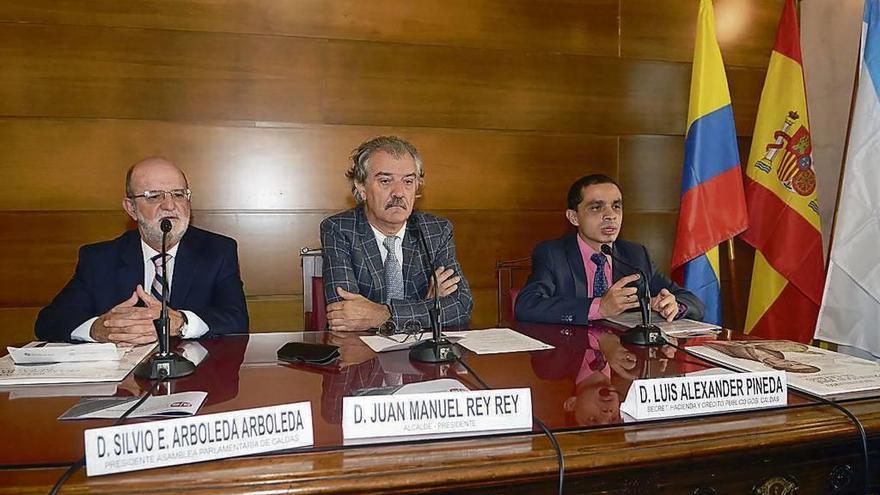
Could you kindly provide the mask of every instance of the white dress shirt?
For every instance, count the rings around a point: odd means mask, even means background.
[[[398,240],[395,244],[395,254],[397,258],[400,269],[401,280],[403,280],[403,253],[402,246],[404,237],[405,239],[406,229],[406,222],[401,229],[395,234],[398,238]],[[385,237],[392,237],[386,235],[370,224],[370,226],[374,233],[376,241],[378,245],[382,261],[384,265],[388,252],[384,244]]]

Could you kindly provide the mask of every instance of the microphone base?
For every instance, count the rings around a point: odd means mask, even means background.
[[[157,353],[152,355],[149,359],[142,362],[135,367],[134,372],[135,376],[146,379],[155,380],[161,377],[168,379],[174,379],[184,377],[190,375],[195,372],[196,365],[182,356],[172,353],[161,355]]]
[[[409,355],[410,359],[420,362],[433,363],[443,363],[455,361],[459,359],[461,355],[461,348],[456,344],[451,342],[444,338],[436,340],[432,339],[421,342],[410,349]]]
[[[637,325],[620,335],[620,339],[622,343],[640,346],[660,346],[666,344],[662,336],[660,328],[654,325]]]

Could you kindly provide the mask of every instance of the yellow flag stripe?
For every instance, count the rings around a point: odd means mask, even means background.
[[[750,294],[745,325],[745,332],[749,333],[786,287],[788,280],[773,269],[761,252],[756,250],[752,274]]]
[[[719,286],[721,285],[720,283],[721,279],[720,272],[719,249],[717,245],[716,246],[708,250],[705,254],[714,273],[716,278],[719,282]]]
[[[687,129],[689,129],[695,120],[731,103],[728,86],[720,50],[717,41],[715,31],[714,11],[711,0],[701,0],[698,16],[697,32],[692,71]]]

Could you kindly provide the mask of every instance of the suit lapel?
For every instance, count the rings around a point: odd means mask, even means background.
[[[199,254],[199,244],[198,239],[193,232],[193,227],[189,227],[187,231],[181,240],[177,252],[171,282],[171,297],[169,302],[170,306],[174,308],[185,307],[184,302],[192,285],[193,280],[196,275],[200,259]]]
[[[634,270],[620,263],[614,263],[612,260],[612,279],[614,283],[621,278],[636,273]],[[612,245],[612,251],[615,258],[630,262],[628,257],[623,254],[618,248],[617,242]]]
[[[358,240],[361,244],[373,283],[372,285],[378,293],[379,300],[384,302],[386,298],[386,289],[384,285],[384,267],[381,260],[381,255],[378,248],[375,235],[367,220],[362,205],[358,210],[356,226],[356,233],[359,238]],[[376,300],[365,293],[364,296],[370,299]]]
[[[403,277],[405,285],[405,298],[417,298],[419,295],[414,281],[413,274],[417,264],[422,262],[419,247],[418,231],[417,226],[414,222],[407,222],[406,234],[402,243],[403,259]]]
[[[575,296],[578,298],[587,298],[586,277],[586,273],[581,253],[577,241],[576,234],[565,237],[564,243],[565,252],[568,263],[573,276],[575,288]]]
[[[117,290],[121,297],[120,302],[129,298],[137,285],[144,283],[144,265],[143,252],[138,231],[134,230],[126,233],[124,238],[122,250],[120,252],[119,262],[117,268],[116,280],[118,285]]]

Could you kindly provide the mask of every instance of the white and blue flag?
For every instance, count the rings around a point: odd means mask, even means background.
[[[818,319],[815,338],[857,348],[880,358],[880,96],[880,0],[866,0],[864,11],[857,92],[854,101],[844,173],[842,181],[823,300]]]

